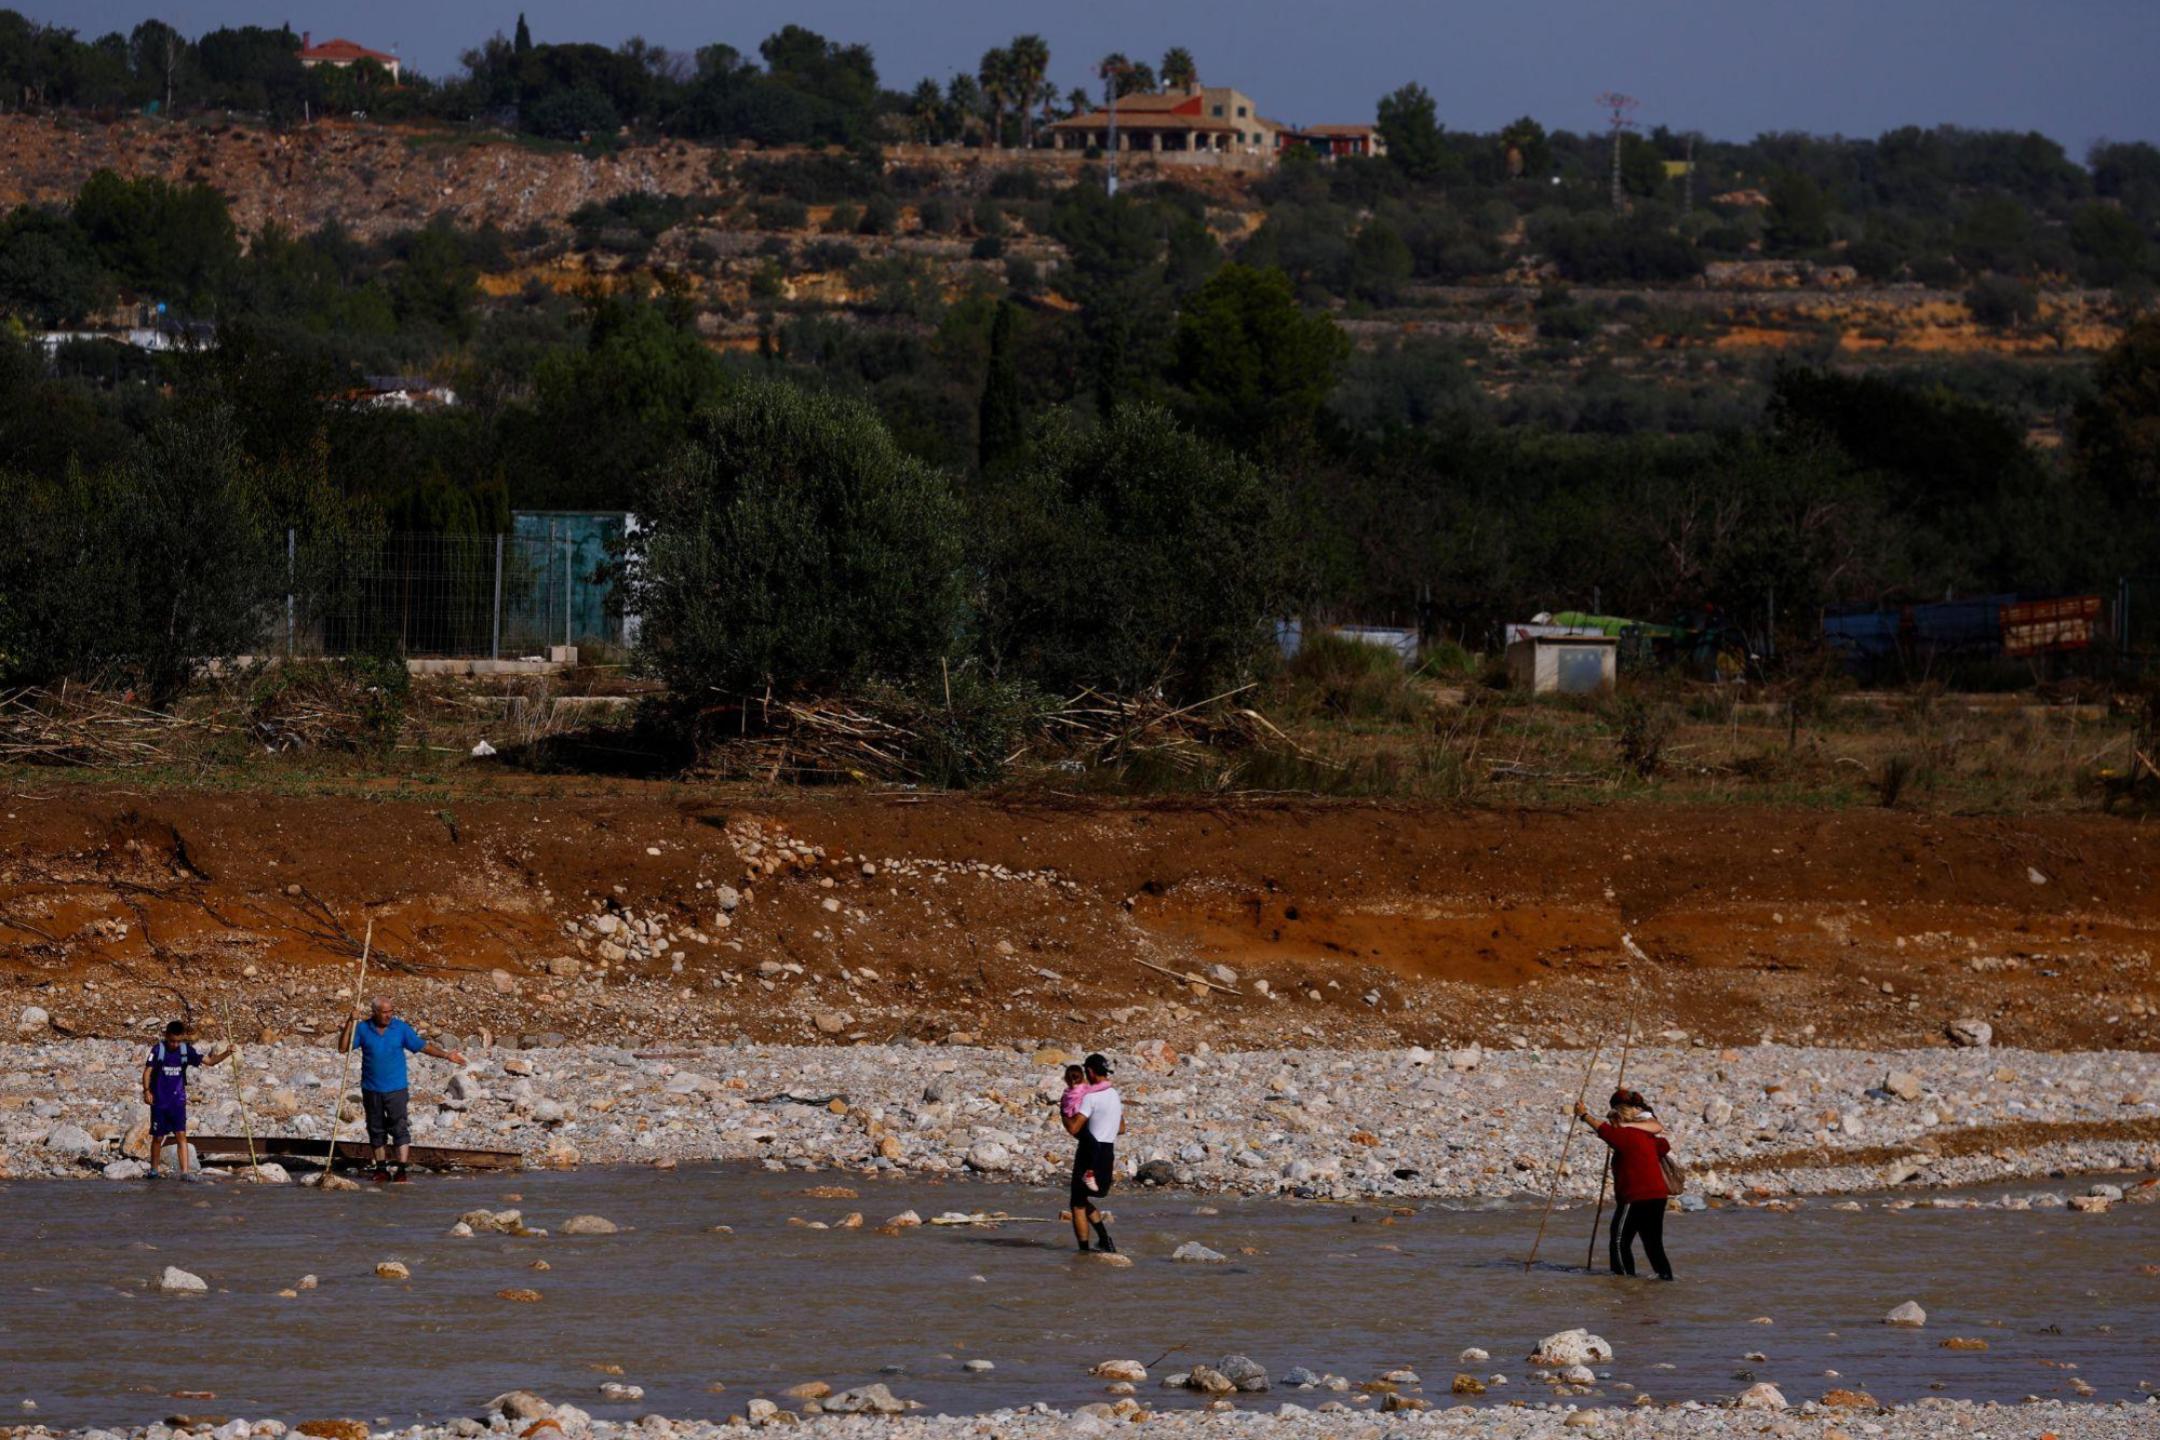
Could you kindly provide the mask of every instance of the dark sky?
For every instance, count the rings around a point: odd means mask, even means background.
[[[1297,124],[1371,120],[1377,96],[1410,79],[1427,85],[1449,127],[1486,130],[1526,112],[1553,128],[1587,129],[1600,123],[1593,96],[1617,88],[1641,98],[1640,120],[1734,139],[1785,128],[1863,136],[1908,123],[2044,130],[2079,156],[2096,137],[2160,140],[2160,0],[1490,0],[1104,0],[1055,6],[1002,0],[738,0],[725,6],[674,0],[524,0],[536,39],[617,42],[635,33],[674,49],[722,40],[752,54],[759,39],[789,21],[874,48],[885,84],[904,89],[926,74],[943,78],[1022,29],[1045,35],[1061,89],[1081,82],[1091,60],[1115,49],[1152,61],[1174,43],[1194,51],[1204,80],[1246,89],[1272,117]],[[455,0],[351,0],[335,5],[273,0],[178,0],[161,14],[192,35],[222,24],[288,24],[398,52],[431,76],[453,73],[462,47],[514,25],[519,5]],[[156,0],[0,0],[40,19],[94,34],[133,26]]]

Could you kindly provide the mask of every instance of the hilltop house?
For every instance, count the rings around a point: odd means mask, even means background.
[[[394,54],[370,49],[346,38],[332,38],[318,45],[313,42],[311,32],[303,32],[298,57],[303,67],[312,68],[319,65],[327,65],[340,69],[347,68],[363,60],[370,60],[385,69],[394,83],[400,80],[401,60]]]
[[[1116,126],[1119,150],[1158,153],[1205,153],[1273,158],[1277,125],[1261,116],[1253,99],[1235,88],[1202,86],[1196,82],[1178,89],[1121,96],[1116,103]],[[1062,151],[1107,147],[1111,116],[1105,109],[1055,122],[1046,128],[1053,147]]]
[[[1274,137],[1279,151],[1298,147],[1310,148],[1322,159],[1385,157],[1387,152],[1384,138],[1373,124],[1333,124],[1298,128],[1280,127]]]

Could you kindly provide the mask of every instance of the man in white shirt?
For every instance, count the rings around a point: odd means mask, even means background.
[[[1110,1191],[1114,1180],[1115,1144],[1122,1126],[1122,1100],[1116,1088],[1107,1082],[1112,1068],[1102,1053],[1089,1054],[1083,1065],[1087,1082],[1096,1087],[1082,1099],[1076,1112],[1064,1120],[1065,1127],[1077,1140],[1070,1192],[1070,1213],[1079,1251],[1089,1251],[1091,1228],[1096,1239],[1095,1249],[1111,1254],[1117,1251],[1095,1202]]]

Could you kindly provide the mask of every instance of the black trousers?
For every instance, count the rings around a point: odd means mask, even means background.
[[[1667,1202],[1663,1199],[1619,1203],[1614,1212],[1609,1229],[1609,1259],[1612,1273],[1632,1276],[1637,1274],[1633,1249],[1636,1238],[1641,1237],[1645,1254],[1655,1274],[1662,1279],[1671,1279],[1672,1271],[1662,1243],[1662,1232]]]

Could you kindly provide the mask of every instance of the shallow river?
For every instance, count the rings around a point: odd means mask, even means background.
[[[909,1230],[897,1238],[788,1222],[983,1209],[1050,1217],[1058,1197],[997,1186],[849,1180],[860,1200],[808,1198],[806,1187],[838,1177],[690,1167],[425,1180],[350,1194],[224,1184],[0,1183],[0,1417],[28,1398],[54,1426],[140,1422],[171,1414],[367,1418],[384,1423],[471,1413],[498,1391],[524,1387],[607,1416],[721,1414],[806,1379],[843,1386],[877,1379],[938,1411],[971,1412],[1045,1399],[1065,1407],[1103,1397],[1085,1367],[1111,1357],[1151,1363],[1142,1396],[1161,1405],[1195,1403],[1153,1388],[1161,1374],[1235,1350],[1277,1375],[1297,1364],[1362,1380],[1408,1364],[1442,1405],[1462,1347],[1479,1345],[1513,1382],[1485,1398],[1545,1398],[1521,1361],[1543,1334],[1583,1324],[1615,1344],[1611,1376],[1665,1400],[1731,1396],[1755,1378],[1776,1382],[1794,1403],[1841,1384],[1892,1402],[1934,1393],[1970,1398],[2071,1397],[2073,1377],[2113,1400],[2160,1381],[2160,1275],[2160,1205],[2089,1216],[2057,1212],[1732,1210],[1669,1217],[1666,1235],[1680,1284],[1585,1275],[1588,1210],[1557,1212],[1536,1271],[1519,1263],[1538,1220],[1535,1208],[1387,1210],[1156,1194],[1118,1195],[1116,1235],[1137,1265],[1120,1271],[1077,1259],[1061,1225]],[[538,1227],[594,1212],[630,1229],[612,1237],[451,1239],[445,1232],[463,1210],[509,1205]],[[153,1287],[167,1263],[203,1276],[209,1296],[163,1296]],[[1171,1264],[1167,1255],[1186,1239],[1229,1254],[1228,1265]],[[610,1365],[647,1393],[633,1405],[599,1400]],[[1925,1330],[1891,1329],[1880,1317],[1907,1298],[1928,1310]],[[396,1257],[412,1268],[409,1283],[375,1278],[374,1263]],[[1986,1353],[1942,1349],[1950,1336],[1986,1339]],[[1279,1389],[1243,1403],[1332,1398]],[[497,1298],[510,1287],[540,1290],[538,1304]],[[308,1272],[320,1288],[278,1298]]]

